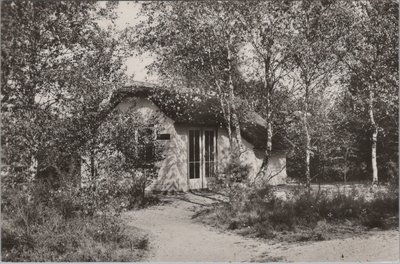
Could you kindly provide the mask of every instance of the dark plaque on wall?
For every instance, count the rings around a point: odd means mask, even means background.
[[[158,134],[157,137],[158,140],[169,140],[170,138],[170,134]]]

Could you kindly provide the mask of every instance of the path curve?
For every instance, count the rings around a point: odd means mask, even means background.
[[[399,231],[382,231],[370,236],[300,244],[274,243],[251,238],[247,238],[228,232],[219,231],[214,228],[195,222],[192,217],[197,209],[216,200],[188,193],[180,195],[162,197],[164,204],[136,211],[130,211],[123,214],[123,218],[130,227],[138,228],[149,235],[150,245],[150,251],[146,261],[186,261],[225,262],[232,261],[236,262],[249,261],[340,261],[399,261]]]

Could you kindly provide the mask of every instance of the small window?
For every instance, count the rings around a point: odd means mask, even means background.
[[[138,129],[138,137],[137,139],[139,144],[146,144],[150,142],[153,142],[155,137],[155,131],[153,127],[144,127],[146,128],[142,128]]]
[[[147,128],[142,128],[137,130],[137,155],[144,163],[153,161],[152,160],[155,152],[154,147],[154,137],[155,133],[154,132],[154,128],[150,127],[145,127]]]

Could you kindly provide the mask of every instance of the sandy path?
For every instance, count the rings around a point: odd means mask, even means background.
[[[303,261],[310,262],[323,261],[338,262],[342,261],[347,262],[365,262],[370,261],[377,262],[386,261],[399,262],[399,231],[376,231],[367,236],[343,239],[341,240],[337,239],[333,240],[309,243],[304,245],[296,246],[292,244],[285,249],[270,253],[269,256],[283,256],[288,261]]]
[[[216,201],[192,194],[181,195],[162,198],[166,204],[152,207],[143,210],[126,212],[123,216],[129,226],[135,227],[149,234],[150,242],[150,252],[147,261],[240,261],[351,261],[399,261],[399,235],[398,231],[377,232],[371,236],[360,237],[341,240],[334,240],[302,244],[288,244],[278,243],[274,244],[251,238],[247,238],[228,232],[222,232],[210,227],[194,222],[191,218],[197,208]]]

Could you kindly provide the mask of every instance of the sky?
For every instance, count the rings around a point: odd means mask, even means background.
[[[153,61],[153,57],[149,54],[143,55],[138,55],[127,58],[126,63],[128,76],[134,75],[134,80],[152,83],[158,83],[157,75],[149,75],[145,67]],[[117,28],[121,30],[129,26],[133,26],[140,22],[139,10],[140,10],[141,3],[129,1],[120,1],[117,9],[118,17],[115,22]],[[252,60],[253,65],[257,62],[253,60],[254,52],[250,49],[252,49],[251,45],[245,45],[240,52],[246,54],[246,59]],[[248,71],[251,69],[244,64],[239,69],[245,78],[254,78],[255,72]],[[255,68],[260,68],[262,66],[258,65],[259,66]],[[337,87],[333,89],[336,91]]]
[[[157,83],[157,75],[149,75],[145,67],[150,64],[153,60],[152,56],[149,54],[138,56],[134,56],[127,58],[126,64],[127,68],[127,73],[129,76],[133,74],[136,81],[144,81],[152,83]],[[129,1],[120,1],[117,9],[118,17],[115,22],[117,28],[121,30],[129,26],[133,26],[140,22],[139,10],[140,10],[141,3]],[[249,69],[244,67],[240,67],[239,71],[241,71],[245,78],[251,78],[252,72],[249,72]],[[243,52],[247,53],[247,57],[252,53],[249,49],[250,45],[244,47]],[[106,26],[107,22],[108,21],[104,21]]]
[[[128,58],[126,62],[127,70],[127,74],[130,75],[134,74],[134,79],[138,81],[156,82],[157,77],[148,75],[145,67],[150,64],[153,60],[149,53],[141,56],[133,56]],[[141,20],[138,14],[141,3],[126,1],[120,1],[117,10],[118,18],[115,22],[118,29],[123,29],[129,26],[134,26]]]
[[[138,55],[127,58],[126,64],[127,68],[127,73],[129,76],[133,74],[136,81],[143,81],[153,83],[157,83],[157,75],[149,75],[145,67],[150,64],[154,60],[150,54],[146,54],[140,56]],[[129,1],[120,1],[117,10],[118,17],[115,22],[117,28],[121,30],[129,26],[133,26],[140,22],[139,10],[140,10],[141,3]],[[253,78],[250,76],[254,75],[254,72],[250,72],[248,67],[239,67],[239,69],[245,78]],[[251,49],[251,45],[245,45],[241,52],[247,53],[247,58],[252,59],[252,52],[249,48]],[[103,21],[105,26],[109,21]]]

